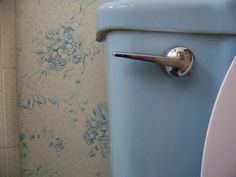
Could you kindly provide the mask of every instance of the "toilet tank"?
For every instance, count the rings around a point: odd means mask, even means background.
[[[209,121],[215,100],[224,77],[236,53],[236,25],[235,21],[236,11],[236,0],[210,0],[206,1],[200,0],[168,0],[116,0],[99,7],[97,14],[97,41],[105,41],[107,54],[107,71],[109,98],[109,110],[111,146],[112,177],[200,177],[203,149]],[[178,46],[189,48],[193,54],[195,59],[194,65],[190,73],[184,77],[178,78],[174,76],[167,75],[158,64],[112,56],[113,52],[137,53],[155,55],[164,55],[166,51]]]

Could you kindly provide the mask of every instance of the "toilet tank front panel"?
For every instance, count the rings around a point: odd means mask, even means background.
[[[200,171],[204,142],[207,128],[210,116],[220,85],[235,54],[236,42],[236,37],[228,35],[208,35],[165,33],[115,31],[109,33],[106,42],[108,55],[107,66],[108,70],[109,104],[110,123],[111,133],[111,146],[113,177],[200,177]],[[166,50],[178,46],[188,47],[194,53],[196,60],[194,67],[190,75],[183,78],[174,78],[166,75],[160,67],[156,64],[122,58],[112,57],[112,52],[117,51],[158,55],[163,54]]]

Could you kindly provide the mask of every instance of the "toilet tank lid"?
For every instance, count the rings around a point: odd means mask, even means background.
[[[170,1],[162,0],[117,0],[112,2],[101,5],[97,11],[97,41],[104,41],[108,32],[115,30],[123,30],[146,31],[172,32],[189,33],[216,34],[236,35],[236,0],[168,0]]]

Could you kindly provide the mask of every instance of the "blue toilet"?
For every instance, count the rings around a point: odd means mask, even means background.
[[[109,94],[109,107],[111,142],[112,177],[200,177],[204,145],[210,118],[215,101],[223,80],[236,54],[236,0],[116,0],[99,7],[97,14],[97,42],[106,41],[108,86]]]

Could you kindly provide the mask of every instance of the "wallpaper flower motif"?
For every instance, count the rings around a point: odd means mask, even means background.
[[[43,130],[37,131],[26,131],[22,130],[19,135],[20,144],[21,148],[21,157],[24,159],[28,159],[28,161],[31,157],[30,146],[28,142],[30,141],[31,143],[35,141],[39,141],[42,140],[46,142],[49,149],[51,149],[55,152],[58,157],[62,156],[66,148],[67,143],[65,141],[65,137],[61,136],[63,135],[58,135],[53,132],[53,130],[49,130],[46,128],[41,129]]]
[[[109,140],[109,134],[108,115],[107,107],[106,105],[101,103],[93,110],[93,114],[86,122],[86,129],[84,133],[84,139],[85,143],[92,146],[90,149],[89,153],[88,153],[90,157],[93,157],[97,155],[97,153],[101,153],[101,154],[104,158],[108,158],[110,153]]]
[[[38,56],[37,60],[40,66],[44,68],[44,69],[41,74],[43,75],[47,75],[50,71],[61,71],[69,64],[82,64],[84,68],[85,66],[87,58],[88,59],[93,60],[96,55],[100,52],[99,47],[94,43],[96,42],[88,43],[87,43],[85,39],[83,41],[83,37],[78,37],[75,32],[74,28],[70,26],[61,26],[45,34],[45,38],[47,42],[47,46],[42,48],[37,49],[35,52]]]

